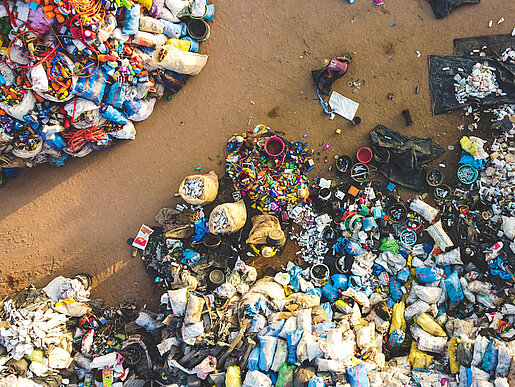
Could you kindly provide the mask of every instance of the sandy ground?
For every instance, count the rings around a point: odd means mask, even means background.
[[[70,276],[78,272],[87,272],[93,275],[96,287],[94,294],[112,303],[128,297],[145,302],[155,303],[155,293],[139,259],[133,258],[125,240],[135,235],[141,223],[154,224],[153,217],[161,207],[175,205],[174,193],[183,177],[194,172],[197,166],[223,174],[223,145],[230,135],[244,130],[259,123],[266,123],[275,130],[283,130],[289,140],[301,139],[305,133],[310,144],[320,150],[327,141],[332,146],[320,155],[318,169],[328,176],[324,155],[331,161],[335,154],[354,154],[359,147],[369,143],[368,132],[379,122],[405,134],[434,137],[442,146],[457,145],[460,133],[457,128],[463,121],[461,112],[435,117],[431,115],[428,85],[427,54],[452,54],[452,38],[485,34],[510,33],[515,25],[515,2],[511,0],[484,0],[478,5],[462,7],[445,19],[436,21],[426,0],[385,0],[385,7],[375,7],[370,0],[358,0],[352,6],[345,0],[301,3],[295,0],[254,2],[218,0],[211,37],[201,48],[210,58],[204,72],[190,80],[184,89],[170,101],[160,101],[150,119],[136,125],[138,133],[135,142],[122,142],[110,149],[92,154],[83,159],[70,160],[63,169],[44,166],[22,171],[21,176],[0,190],[0,293],[10,292],[32,283],[41,286],[58,274]],[[322,67],[324,59],[347,52],[357,52],[347,75],[335,84],[333,89],[361,103],[357,114],[364,120],[360,126],[354,127],[340,116],[331,121],[323,114],[311,83],[310,70]],[[365,85],[353,94],[346,82],[366,79]],[[415,124],[407,128],[400,111],[410,109]],[[456,159],[456,155],[448,151],[439,161]],[[507,20],[502,25],[495,24],[502,16]],[[393,101],[387,98],[388,93],[395,93]],[[495,26],[487,28],[491,18]],[[336,129],[342,129],[342,135],[335,134]],[[417,84],[421,92],[415,94]]]

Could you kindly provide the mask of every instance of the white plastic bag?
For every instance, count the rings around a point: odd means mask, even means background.
[[[286,334],[295,330],[296,330],[297,324],[297,318],[294,316],[290,316],[286,321],[281,331],[280,331],[278,336],[284,339],[286,339]]]
[[[437,302],[440,298],[441,292],[442,294],[442,289],[439,287],[421,286],[417,285],[413,285],[413,290],[419,299],[423,300],[424,301],[428,304],[432,304]]]
[[[460,249],[459,247],[454,249],[447,252],[442,253],[436,256],[436,263],[438,266],[457,265],[463,265],[463,263],[461,259]]]
[[[14,118],[23,122],[23,117],[33,110],[36,102],[35,96],[31,90],[27,90],[27,92],[21,101],[21,102],[13,106],[9,106],[9,105],[2,102],[0,104],[0,108],[4,110],[7,114]]]
[[[426,230],[433,239],[439,248],[443,251],[445,251],[449,248],[453,246],[453,242],[447,234],[442,228],[441,219],[439,221],[432,225],[427,228]]]
[[[137,122],[146,120],[152,113],[156,102],[158,100],[155,98],[148,98],[150,99],[145,99],[139,100],[141,106],[138,112],[128,117],[131,120]]]
[[[200,322],[203,309],[205,302],[205,300],[201,297],[196,296],[190,293],[188,302],[185,313],[184,321],[184,325],[188,325],[193,324]]]
[[[277,342],[276,349],[273,360],[272,365],[270,369],[275,372],[278,372],[280,366],[286,362],[288,357],[288,346],[286,340],[279,339]]]
[[[367,351],[371,349],[375,344],[375,324],[372,322],[368,324],[355,329],[356,338],[356,342],[359,348],[363,351]]]
[[[34,67],[29,70],[29,74],[31,79],[32,89],[33,90],[39,93],[44,93],[48,91],[48,79],[45,71],[41,63]]]
[[[515,240],[515,217],[512,217],[502,216],[502,225],[504,234],[511,240]]]
[[[207,62],[208,56],[190,52],[183,51],[173,45],[163,45],[156,48],[152,55],[152,65],[161,68],[174,71],[180,74],[196,75],[199,74]]]
[[[329,359],[325,359],[321,358],[319,359],[318,360],[318,371],[321,372],[345,372],[346,366],[345,368],[344,364],[340,361]]]
[[[413,320],[413,317],[417,314],[421,312],[426,312],[431,309],[429,304],[422,300],[418,300],[411,304],[410,306],[406,307],[404,315],[406,320]]]
[[[310,308],[308,309],[304,309],[298,312],[297,313],[297,329],[301,329],[305,331],[310,333],[312,332],[311,313],[312,309]]]
[[[410,204],[410,209],[415,212],[416,212],[421,215],[424,219],[431,223],[435,220],[438,214],[439,210],[434,208],[423,201],[419,199],[414,199]]]
[[[272,386],[272,382],[270,378],[265,374],[259,371],[255,370],[256,371],[249,371],[246,375],[242,387],[270,387]]]
[[[95,125],[96,126],[100,126],[107,120],[99,112],[100,106],[93,102],[83,98],[77,98],[70,101],[63,106],[68,116],[74,118],[71,122],[71,126],[78,129],[85,129]],[[77,117],[81,116],[83,113],[84,115],[80,121],[76,121]]]
[[[183,316],[186,310],[188,293],[188,289],[186,287],[181,289],[169,291],[167,292],[169,297],[168,302],[171,308],[174,315],[179,316]]]
[[[354,355],[355,344],[356,343],[350,340],[344,341],[342,329],[338,328],[327,330],[327,335],[325,352],[326,356],[334,360],[343,361],[349,357]]]
[[[129,123],[123,126],[121,130],[114,132],[110,132],[109,135],[118,139],[131,140],[135,140],[136,130],[134,125],[130,120]]]

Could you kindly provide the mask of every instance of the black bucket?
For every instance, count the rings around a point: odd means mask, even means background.
[[[208,39],[210,35],[210,26],[202,19],[191,19],[187,26],[187,31],[189,36],[196,40],[200,42],[204,41]]]
[[[346,155],[342,155],[344,156],[339,156],[337,160],[336,161],[336,168],[339,172],[344,173],[349,169],[352,163],[352,159],[348,156]]]

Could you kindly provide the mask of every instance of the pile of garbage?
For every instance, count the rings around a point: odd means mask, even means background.
[[[133,1],[129,0],[101,1],[60,0],[26,1],[5,1],[1,13],[2,31],[0,36],[4,45],[0,67],[0,86],[2,90],[0,101],[0,167],[7,168],[28,167],[47,162],[58,166],[63,165],[67,156],[82,157],[93,151],[111,146],[118,139],[134,139],[136,132],[133,122],[146,120],[153,111],[156,100],[162,97],[166,91],[171,95],[179,91],[184,85],[188,76],[198,74],[206,64],[208,56],[198,54],[199,44],[210,36],[210,26],[206,23],[214,18],[214,5],[202,0]]]
[[[259,125],[251,132],[233,136],[226,145],[226,172],[232,179],[241,193],[249,197],[253,204],[253,207],[264,213],[279,214],[285,210],[291,204],[295,205],[300,201],[306,200],[309,194],[307,187],[309,182],[305,174],[313,168],[314,163],[311,157],[313,150],[306,149],[307,143],[298,142],[285,144],[283,139],[270,133],[270,129],[264,125]]]
[[[470,97],[482,99],[491,94],[501,95],[502,91],[496,81],[495,68],[489,66],[488,63],[477,63],[472,67],[471,74],[467,75],[458,73],[454,76],[455,84],[455,93],[457,101],[461,104],[465,104]]]
[[[178,190],[185,203],[158,211],[155,227],[142,226],[136,238],[129,240],[140,256],[161,300],[156,314],[127,302],[115,308],[101,309],[99,302],[89,301],[90,279],[82,274],[73,279],[58,277],[41,291],[31,288],[3,301],[0,325],[1,385],[71,385],[131,386],[153,381],[163,385],[270,386],[438,386],[506,386],[515,385],[515,292],[515,212],[513,194],[490,192],[491,188],[500,189],[488,179],[512,179],[514,116],[508,112],[496,132],[496,140],[488,149],[486,140],[471,136],[460,139],[462,151],[454,183],[446,186],[443,172],[436,168],[427,172],[428,194],[403,202],[391,182],[348,179],[349,170],[335,182],[320,177],[309,181],[302,171],[307,196],[283,204],[278,217],[259,207],[245,189],[252,179],[234,178],[231,167],[221,180],[213,173],[185,177]],[[250,133],[232,144],[241,148],[230,157],[245,155],[249,164],[259,165],[269,176],[279,158],[273,148],[263,149],[261,133]],[[296,255],[284,249],[289,238],[301,249]],[[407,156],[398,151],[390,153],[392,164]],[[296,145],[277,135],[286,149]]]

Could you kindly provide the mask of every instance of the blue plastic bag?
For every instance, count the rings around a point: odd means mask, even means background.
[[[261,331],[266,325],[266,319],[263,315],[259,314],[256,314],[253,318],[251,325],[249,329],[249,333],[256,333]]]
[[[161,21],[164,26],[163,33],[164,34],[169,38],[176,38],[178,39],[182,37],[187,34],[187,25],[184,23],[174,23],[168,20],[164,19],[159,19],[160,23]]]
[[[189,249],[186,249],[182,251],[183,259],[182,257],[181,263],[185,264],[189,266],[199,261],[200,259],[200,254],[197,252],[193,250]]]
[[[416,268],[415,269],[415,274],[418,280],[423,283],[430,283],[435,282],[443,278],[443,269],[436,267],[418,267]]]
[[[299,279],[302,272],[301,268],[297,266],[293,266],[290,270],[289,274],[290,276],[290,284],[293,288],[295,293],[300,291],[300,284]]]
[[[123,125],[128,125],[129,121],[126,115],[110,105],[102,104],[99,110],[100,114],[109,120]]]
[[[395,278],[391,278],[389,284],[390,295],[394,301],[399,301],[402,297],[403,296],[402,285],[400,281],[399,281]]]
[[[259,347],[255,347],[250,354],[248,360],[248,370],[250,371],[254,371],[259,369],[259,365],[260,349]]]
[[[346,370],[349,383],[352,387],[370,387],[370,383],[368,377],[367,368],[365,364],[358,364]]]
[[[485,353],[483,357],[483,361],[481,367],[484,371],[488,372],[492,375],[497,366],[498,360],[498,351],[496,347],[495,348],[495,343],[494,339],[490,339],[489,343],[485,351]]]
[[[333,313],[331,305],[329,302],[324,302],[326,303],[322,303],[321,305],[326,313],[329,319],[329,321],[332,321],[333,315]]]
[[[208,229],[206,225],[207,218],[203,217],[195,221],[195,236],[193,237],[193,241],[196,242],[200,241],[207,235],[208,231]]]
[[[331,276],[331,280],[332,280],[334,285],[333,286],[336,290],[340,290],[344,291],[347,290],[348,286],[348,278],[346,275],[342,274],[335,274]]]
[[[125,84],[121,84],[117,82],[113,83],[110,87],[104,102],[115,107],[119,109],[126,106],[124,104],[126,93],[126,88]],[[127,110],[128,116],[132,115]],[[140,106],[141,108],[141,103]]]
[[[303,330],[297,330],[293,331],[286,334],[286,337],[288,345],[288,358],[287,362],[291,364],[300,365],[297,360],[297,348],[298,344],[301,339],[303,334]]]
[[[140,4],[135,3],[131,8],[125,10],[125,20],[123,21],[122,32],[123,35],[133,35],[137,33],[139,28],[139,23],[141,8]]]
[[[72,92],[75,96],[84,98],[94,102],[101,102],[104,96],[106,84],[106,76],[104,70],[101,68],[97,68],[94,66],[89,69],[85,75],[81,77],[79,77]]]
[[[409,269],[407,268],[403,268],[398,272],[396,277],[400,282],[405,283],[409,279],[410,273]]]
[[[459,278],[457,272],[453,272],[452,274],[445,279],[445,285],[447,292],[447,294],[451,302],[458,303],[464,299],[464,295]]]
[[[327,298],[330,302],[334,302],[338,297],[339,293],[338,289],[337,291],[329,282],[322,288],[322,295]]]
[[[274,357],[278,341],[278,337],[268,336],[259,336],[258,338],[260,342],[259,368],[262,371],[267,372],[270,368],[273,362]]]
[[[283,328],[285,324],[286,320],[279,320],[267,326],[262,330],[260,331],[258,335],[261,336],[271,336],[278,337],[278,336],[280,332]]]

